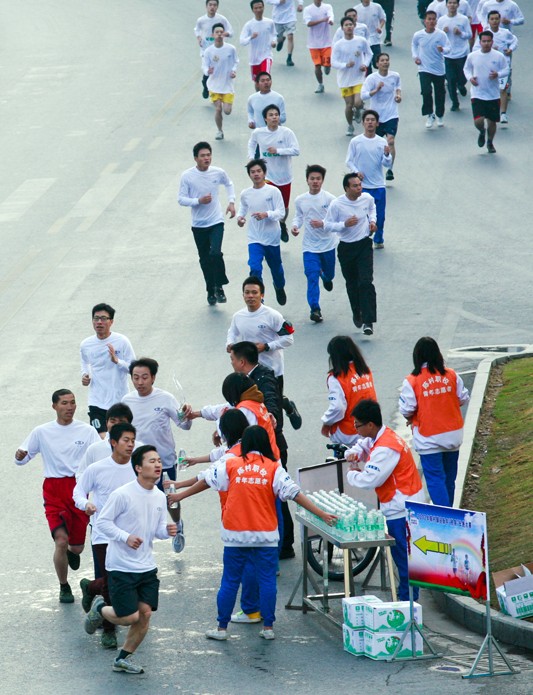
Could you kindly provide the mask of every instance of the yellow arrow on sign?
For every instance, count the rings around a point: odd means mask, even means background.
[[[425,554],[427,555],[428,552],[434,552],[444,554],[450,554],[452,550],[451,544],[428,540],[425,535],[415,541],[414,540],[414,545],[419,549]]]

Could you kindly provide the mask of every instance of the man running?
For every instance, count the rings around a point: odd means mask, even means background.
[[[251,130],[266,126],[266,122],[263,116],[263,112],[266,107],[272,104],[278,107],[280,111],[280,124],[283,125],[286,120],[286,110],[284,97],[280,94],[272,89],[272,80],[271,75],[267,72],[260,72],[256,77],[256,82],[257,90],[248,99],[247,106],[248,122],[248,126]]]
[[[323,93],[324,89],[322,67],[324,67],[324,74],[329,75],[331,68],[331,60],[332,44],[330,28],[334,23],[334,15],[332,6],[330,4],[322,3],[322,0],[313,0],[313,3],[304,8],[303,15],[303,20],[308,29],[307,46],[310,52],[313,63],[315,67],[315,76],[318,83],[315,93]]]
[[[369,72],[372,72],[372,66],[375,67],[375,59],[381,52],[381,39],[383,32],[383,28],[386,23],[386,15],[381,5],[371,0],[361,0],[361,3],[354,8],[357,12],[358,19],[367,26],[370,34],[369,41],[370,47],[374,57]]]
[[[316,323],[322,322],[323,318],[320,305],[320,293],[319,280],[321,279],[325,290],[331,292],[333,288],[333,281],[335,274],[335,250],[337,246],[337,238],[324,229],[324,220],[330,205],[335,198],[332,194],[322,190],[326,169],[319,165],[309,165],[306,170],[306,179],[309,191],[297,197],[295,203],[295,214],[292,224],[291,233],[295,236],[299,235],[299,230],[303,225],[304,233],[302,245],[304,270],[307,280],[307,299],[310,309],[310,320]]]
[[[77,469],[89,445],[100,440],[97,432],[94,427],[74,419],[76,408],[76,400],[74,395],[69,389],[59,389],[52,394],[52,407],[56,414],[56,419],[35,428],[23,442],[15,454],[15,464],[20,466],[26,464],[39,453],[42,457],[44,471],[43,494],[45,513],[55,546],[53,561],[60,586],[59,603],[74,603],[74,597],[68,581],[68,569],[77,570],[80,565],[80,555],[84,547],[87,526],[89,519],[85,514],[75,507],[72,495],[76,481],[75,477]]]
[[[273,5],[272,18],[275,24],[277,39],[276,49],[279,53],[282,49],[286,38],[287,40],[287,54],[286,65],[290,67],[295,66],[292,57],[294,46],[294,35],[296,28],[297,12],[302,12],[303,8],[303,3],[299,0],[266,0],[269,4]]]
[[[249,62],[251,70],[251,76],[254,83],[257,74],[261,72],[266,72],[271,73],[272,63],[272,48],[276,46],[276,29],[273,21],[263,17],[264,11],[264,4],[263,0],[251,0],[250,5],[252,11],[254,15],[254,19],[247,21],[241,32],[240,39],[240,44],[249,47]]]
[[[472,35],[469,18],[458,13],[459,0],[446,0],[447,14],[440,17],[437,23],[437,28],[446,34],[450,43],[450,49],[444,58],[447,88],[452,104],[451,111],[459,110],[458,90],[461,96],[466,96],[466,79],[463,72],[466,58],[470,51],[469,41]]]
[[[81,376],[82,386],[89,386],[89,416],[90,422],[103,437],[106,430],[106,411],[114,403],[118,402],[128,392],[127,380],[129,365],[136,357],[128,337],[111,331],[114,321],[115,309],[106,303],[99,303],[92,308],[92,321],[95,335],[87,338],[80,344]]]
[[[215,123],[217,127],[216,140],[224,140],[223,123],[223,113],[230,116],[234,99],[234,82],[239,61],[235,47],[224,43],[224,26],[220,23],[216,23],[213,27],[214,44],[205,50],[203,58],[203,72],[208,76],[207,86],[211,100],[215,108]]]
[[[213,27],[215,23],[220,23],[224,28],[224,37],[231,37],[233,34],[233,29],[227,18],[217,12],[219,5],[219,0],[206,0],[206,14],[198,18],[194,31],[196,37],[200,48],[200,54],[203,66],[203,55],[207,47],[211,45],[214,39],[213,34]],[[205,100],[209,97],[209,91],[207,87],[207,81],[208,75],[204,74],[202,78],[202,95]]]
[[[368,29],[366,25],[357,21],[357,11],[353,8],[348,8],[344,14],[345,17],[349,17],[353,21],[354,25],[354,35],[362,37],[368,41],[370,34]],[[335,32],[333,36],[332,43],[333,45],[341,39],[344,38],[344,32],[342,26],[339,26]],[[342,24],[342,18],[341,21]]]
[[[212,156],[212,149],[209,143],[202,141],[193,146],[193,157],[197,165],[185,171],[181,177],[178,198],[179,204],[191,208],[192,218],[192,230],[206,287],[208,305],[227,302],[222,285],[228,284],[222,252],[222,244],[224,232],[224,217],[218,197],[219,186],[225,186],[228,202],[226,212],[231,218],[235,217],[235,195],[233,183],[223,169],[211,166]]]

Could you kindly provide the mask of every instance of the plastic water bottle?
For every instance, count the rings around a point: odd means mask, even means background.
[[[186,452],[184,449],[180,449],[178,453],[177,463],[178,467],[178,471],[182,470],[188,466],[188,465],[185,459],[186,459]]]

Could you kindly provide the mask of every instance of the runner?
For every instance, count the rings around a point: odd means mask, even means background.
[[[211,100],[215,107],[215,123],[217,127],[216,140],[224,140],[223,125],[223,113],[230,116],[234,99],[234,82],[239,61],[235,47],[224,43],[224,27],[220,22],[213,25],[213,32],[214,44],[205,50],[203,57],[203,72],[208,75],[207,86]]]
[[[366,25],[357,21],[357,11],[353,8],[349,8],[344,12],[344,17],[348,17],[353,20],[354,26],[354,35],[362,37],[368,41],[370,34],[368,29]],[[344,37],[344,32],[342,26],[339,26],[335,32],[333,36],[332,43],[333,45],[338,41]]]
[[[271,89],[272,85],[272,80],[271,75],[267,72],[259,72],[256,77],[257,90],[248,99],[247,105],[248,123],[248,127],[253,130],[256,128],[265,127],[266,122],[263,116],[263,112],[266,107],[272,104],[278,107],[280,111],[280,124],[283,125],[286,120],[286,114],[285,101],[283,96],[277,92]]]
[[[217,12],[219,5],[219,0],[206,0],[206,14],[198,18],[194,31],[196,37],[200,48],[200,55],[203,68],[203,58],[204,52],[209,45],[211,45],[214,39],[212,30],[215,23],[221,23],[224,28],[224,36],[229,37],[233,36],[233,29],[227,18]],[[202,78],[202,95],[205,100],[209,97],[209,91],[207,87],[207,81],[208,75],[204,74]]]
[[[304,8],[303,15],[303,21],[308,28],[307,46],[310,52],[313,63],[315,67],[315,75],[318,85],[314,93],[323,93],[324,89],[322,67],[324,67],[324,74],[329,75],[331,68],[331,59],[332,45],[330,28],[334,23],[334,15],[332,6],[330,4],[322,3],[322,0],[313,0],[313,3]]]
[[[290,67],[295,66],[292,57],[294,46],[294,35],[296,28],[297,12],[302,12],[303,8],[303,3],[299,0],[266,0],[269,4],[273,5],[272,16],[276,28],[277,40],[276,49],[279,53],[282,49],[286,38],[287,40],[287,56],[286,65]]]
[[[377,57],[381,52],[381,38],[383,33],[383,29],[386,23],[386,15],[381,5],[371,0],[361,0],[361,3],[354,8],[357,12],[358,19],[367,26],[370,34],[369,41],[370,47],[373,54],[373,59],[369,69],[369,75],[372,71],[372,67],[376,67],[375,61]]]
[[[240,37],[240,44],[249,47],[249,62],[251,70],[251,75],[254,82],[258,73],[263,72],[271,73],[272,63],[272,48],[276,46],[276,29],[273,21],[263,17],[264,11],[264,4],[263,0],[251,0],[250,5],[252,11],[254,15],[254,19],[247,21],[243,28]]]
[[[446,81],[449,95],[452,103],[451,111],[459,110],[458,90],[461,96],[466,96],[466,79],[464,75],[464,64],[470,49],[469,41],[472,35],[469,18],[457,12],[459,5],[458,0],[446,0],[447,14],[440,17],[437,23],[437,28],[443,31],[448,37],[450,44],[450,49],[445,58]]]

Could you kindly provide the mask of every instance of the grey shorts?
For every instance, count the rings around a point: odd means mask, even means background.
[[[296,30],[296,22],[289,22],[291,23],[283,24],[275,23],[275,26],[277,37],[280,38],[285,35],[294,34]]]

